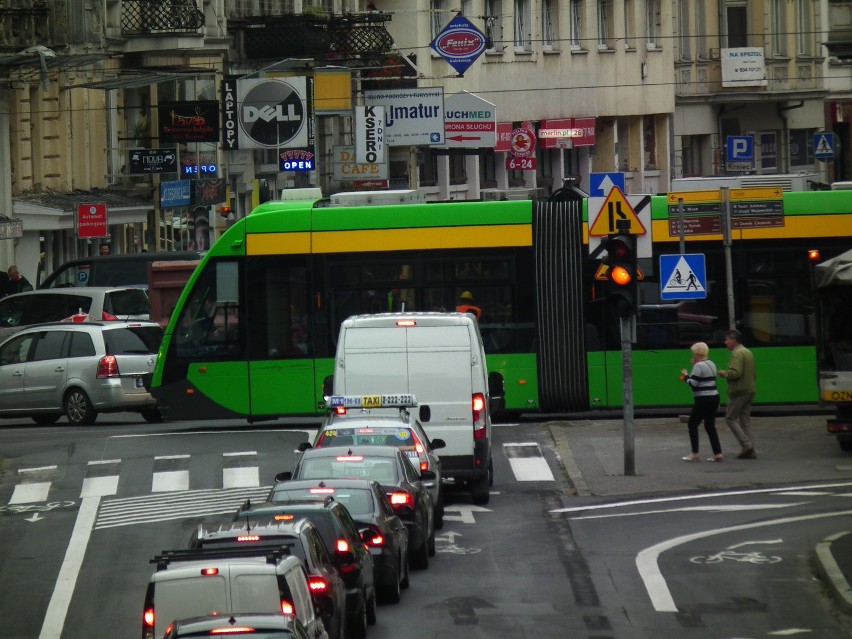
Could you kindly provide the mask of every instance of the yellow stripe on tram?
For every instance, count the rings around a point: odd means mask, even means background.
[[[246,255],[252,255],[306,254],[310,253],[311,241],[311,232],[284,232],[282,233],[267,233],[247,234],[246,241]]]
[[[528,224],[515,225],[442,227],[349,231],[331,231],[313,234],[313,253],[320,253],[389,251],[427,249],[443,249],[518,246],[532,246],[532,227]]]

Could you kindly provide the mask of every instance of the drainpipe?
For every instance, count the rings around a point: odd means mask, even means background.
[[[798,104],[788,106],[784,106],[777,102],[777,110],[779,119],[783,122],[782,133],[782,139],[779,147],[782,152],[782,172],[786,173],[790,173],[789,156],[788,152],[789,146],[789,128],[787,116],[784,112],[793,109],[802,108],[804,104],[804,100],[800,100]]]

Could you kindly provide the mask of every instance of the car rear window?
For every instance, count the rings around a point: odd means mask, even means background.
[[[404,449],[413,448],[417,442],[417,438],[410,428],[402,424],[396,426],[341,427],[337,428],[332,427],[324,431],[319,437],[316,447],[375,445],[386,445]]]
[[[106,349],[106,354],[113,355],[154,354],[158,351],[163,335],[163,330],[158,326],[132,326],[107,330],[103,332]]]
[[[271,500],[277,503],[286,503],[290,501],[301,501],[314,499],[321,501],[330,494],[339,502],[346,506],[352,516],[373,513],[372,498],[369,490],[357,488],[323,488],[323,493],[319,494],[308,488],[289,489],[276,487]]]
[[[145,292],[140,289],[125,289],[127,290],[116,291],[108,294],[104,304],[106,312],[116,316],[143,315],[150,315],[150,302]]]

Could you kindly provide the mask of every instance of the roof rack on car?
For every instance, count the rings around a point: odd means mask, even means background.
[[[195,549],[165,550],[149,561],[155,565],[158,572],[167,569],[171,562],[239,558],[264,556],[267,563],[276,564],[284,557],[290,555],[290,546],[283,545],[274,549],[255,547],[221,549],[217,548],[211,549]]]

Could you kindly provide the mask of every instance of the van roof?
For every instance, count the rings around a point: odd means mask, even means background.
[[[473,324],[476,320],[470,314],[457,312],[406,312],[404,313],[391,313],[369,314],[352,316],[343,321],[343,326],[373,326],[377,327],[392,326],[402,320],[411,320],[422,326],[467,325]]]

